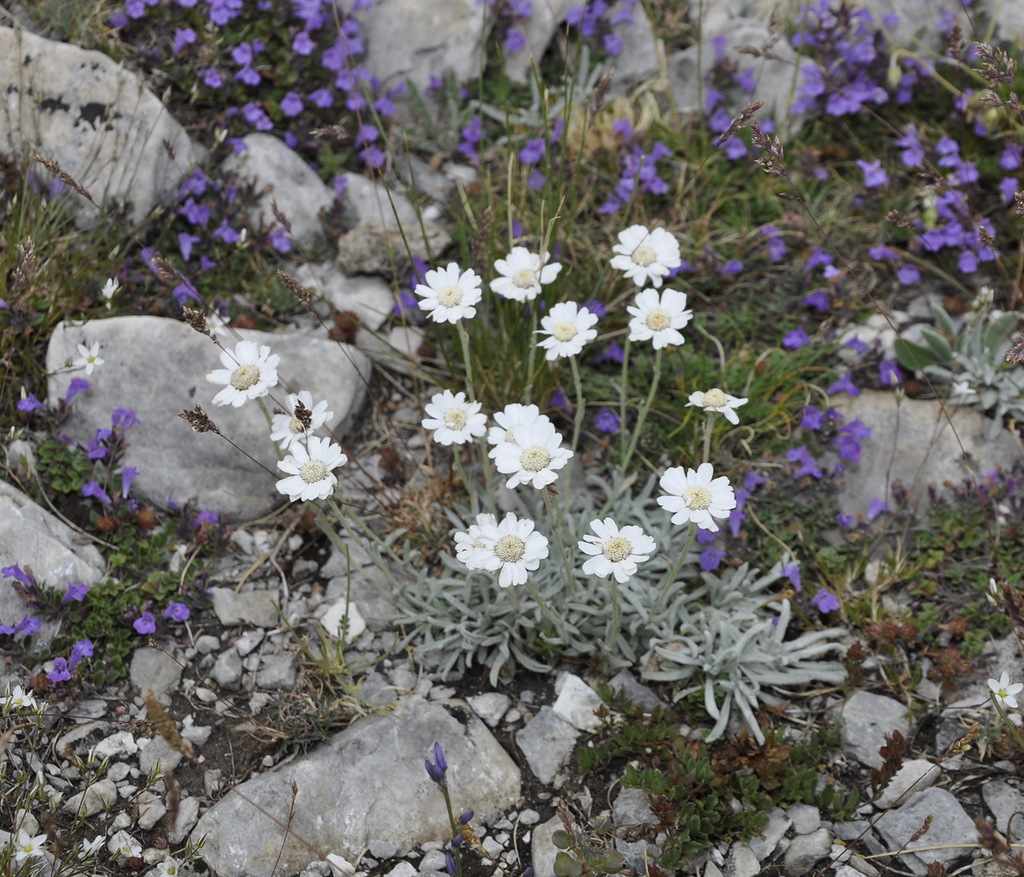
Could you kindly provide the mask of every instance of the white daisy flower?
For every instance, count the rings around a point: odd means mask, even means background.
[[[413,292],[421,298],[420,309],[426,311],[435,322],[447,322],[454,323],[462,319],[470,319],[476,315],[476,307],[482,296],[481,290],[482,278],[471,269],[462,272],[458,264],[453,262],[443,269],[430,270],[425,273],[425,284],[418,284]]]
[[[433,395],[430,402],[425,407],[426,418],[420,423],[425,429],[434,431],[433,439],[441,445],[464,444],[472,437],[481,437],[487,432],[486,415],[480,413],[481,403],[468,401],[465,393],[452,394],[451,390],[446,390],[441,393]]]
[[[1024,683],[1010,683],[1010,678],[1008,672],[1004,671],[998,680],[992,679],[988,679],[988,684],[993,696],[1002,707],[1018,708],[1017,694],[1024,690]]]
[[[632,280],[636,286],[642,287],[649,283],[656,288],[661,286],[664,278],[673,269],[681,265],[680,251],[678,242],[672,235],[661,228],[650,230],[641,225],[634,225],[619,233],[618,237],[619,243],[612,248],[615,255],[611,261],[611,267],[624,272],[626,277]]]
[[[538,569],[541,560],[548,556],[548,539],[535,531],[535,523],[528,519],[519,520],[515,514],[509,512],[500,523],[486,523],[481,528],[481,539],[485,546],[482,568],[489,571],[500,571],[498,583],[501,588],[525,584],[528,572]]]
[[[222,336],[226,334],[227,330],[227,323],[217,310],[205,315],[206,328],[213,337]]]
[[[494,414],[494,419],[499,425],[490,428],[487,439],[489,444],[496,445],[505,442],[517,445],[516,435],[520,427],[527,427],[539,422],[548,425],[553,429],[553,425],[547,416],[540,413],[539,407],[533,404],[525,405],[518,403],[511,403],[502,410]]]
[[[638,293],[632,306],[627,306],[627,310],[632,316],[629,326],[629,341],[643,341],[652,340],[655,351],[669,345],[682,345],[686,340],[678,330],[684,328],[690,321],[693,311],[686,309],[687,298],[685,293],[676,290],[666,289],[660,294],[654,289],[646,289]]]
[[[548,314],[541,319],[542,329],[535,333],[549,335],[537,345],[547,350],[546,359],[552,361],[560,357],[579,356],[585,344],[597,337],[597,331],[593,326],[598,322],[598,316],[591,313],[586,307],[581,308],[573,301],[559,303],[553,306]]]
[[[24,690],[20,685],[16,685],[12,692],[8,686],[4,696],[0,698],[0,706],[5,706],[15,710],[34,710],[37,705],[33,694]]]
[[[646,534],[639,526],[629,525],[620,528],[609,516],[603,520],[595,519],[589,524],[596,535],[587,534],[578,544],[579,549],[590,557],[582,567],[584,573],[604,578],[611,574],[619,584],[625,583],[636,573],[638,563],[648,560],[657,547],[654,539]]]
[[[749,399],[735,397],[717,388],[704,392],[698,391],[690,394],[687,406],[695,406],[703,408],[707,413],[721,413],[732,425],[738,425],[739,419],[734,409],[746,403]]]
[[[277,467],[289,476],[278,481],[276,485],[278,492],[288,495],[291,502],[326,498],[332,495],[337,484],[337,479],[332,470],[347,463],[348,457],[330,438],[313,436],[307,439],[306,444],[296,443],[291,449],[291,454],[277,463]]]
[[[32,837],[28,833],[24,828],[18,830],[14,846],[15,851],[14,858],[14,862],[20,862],[26,859],[43,855],[46,838],[45,834]]]
[[[471,570],[477,570],[484,569],[486,561],[493,548],[493,542],[484,537],[484,527],[492,528],[497,526],[497,520],[493,514],[484,513],[477,516],[476,523],[470,526],[466,532],[460,531],[455,533],[456,553],[456,558]]]
[[[225,350],[219,355],[224,368],[215,370],[207,375],[207,382],[226,385],[212,400],[215,405],[239,407],[247,400],[265,396],[278,381],[277,370],[280,358],[277,354],[271,354],[270,347],[257,345],[254,341],[242,340],[236,345],[233,353]]]
[[[716,532],[720,529],[712,517],[724,519],[737,505],[733,489],[725,476],[713,478],[713,469],[710,463],[701,463],[697,470],[674,467],[667,470],[659,481],[660,488],[670,495],[657,498],[658,505],[673,514],[672,523],[677,524],[693,522],[703,529]]]
[[[309,391],[304,390],[296,394],[290,394],[286,397],[287,413],[277,413],[272,416],[270,440],[280,443],[282,450],[287,449],[301,439],[306,438],[334,417],[334,412],[327,410],[327,401],[322,401],[314,405],[312,395]],[[309,424],[307,429],[295,414],[297,405],[301,401],[309,416]]]
[[[77,346],[79,357],[74,360],[72,364],[76,369],[80,369],[84,368],[87,374],[92,374],[95,367],[102,365],[104,361],[100,356],[101,346],[99,342],[93,342],[91,345],[79,344]]]
[[[527,427],[518,427],[515,432],[516,442],[502,442],[490,450],[489,456],[494,459],[497,471],[510,476],[505,485],[510,489],[525,483],[539,489],[554,482],[558,476],[556,470],[561,469],[573,455],[572,451],[561,447],[562,437],[551,425],[539,422]]]
[[[495,269],[501,276],[490,281],[490,290],[505,298],[521,302],[533,300],[541,291],[541,286],[549,284],[556,278],[562,267],[560,263],[546,264],[550,255],[546,252],[536,255],[523,246],[514,246],[506,259],[497,259],[494,264]]]

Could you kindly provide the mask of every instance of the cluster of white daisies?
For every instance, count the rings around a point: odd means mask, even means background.
[[[511,489],[525,484],[538,489],[552,484],[573,454],[550,420],[534,405],[512,404],[494,415],[497,425],[488,430],[480,403],[468,400],[465,394],[447,390],[432,397],[422,424],[441,445],[461,444],[487,434],[491,458]],[[692,318],[684,292],[660,288],[665,278],[681,264],[678,241],[664,230],[635,225],[621,232],[610,264],[641,288],[629,310],[629,341],[651,341],[655,349],[685,343],[681,331]],[[334,470],[346,464],[348,457],[332,439],[313,434],[334,418],[325,401],[315,403],[308,390],[286,397],[287,412],[272,415],[271,437],[288,454],[276,465],[287,476],[277,481],[277,489],[292,501],[326,499],[334,493],[338,481]],[[522,584],[548,552],[546,537],[534,531],[534,522],[509,515],[500,523],[490,515],[481,515],[468,532],[457,534],[458,557],[471,569],[498,571],[500,585]],[[693,522],[706,530],[718,530],[714,518],[726,518],[737,502],[726,477],[714,478],[711,464],[703,463],[696,470],[677,467],[666,471],[660,482],[666,493],[658,502],[673,515],[673,523]],[[214,404],[239,407],[249,400],[262,398],[278,383],[279,356],[253,341],[240,341],[233,350],[221,352],[222,368],[210,372],[207,381],[224,386],[213,399]],[[652,539],[635,526],[618,527],[611,518],[592,522],[593,534],[578,544],[589,557],[583,572],[627,581],[656,548]],[[481,298],[482,278],[452,262],[445,268],[425,272],[425,282],[414,288],[422,309],[437,323],[472,319]],[[505,299],[529,302],[559,275],[561,265],[519,246],[494,264],[499,276],[490,282],[491,290]],[[586,343],[597,337],[597,315],[571,301],[554,305],[541,321],[541,344],[549,360],[578,355]],[[738,423],[735,408],[747,402],[716,389],[692,394],[689,403]]]

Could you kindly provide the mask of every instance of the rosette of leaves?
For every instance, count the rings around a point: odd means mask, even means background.
[[[520,667],[537,672],[549,672],[558,658],[591,660],[599,655],[611,668],[631,665],[648,649],[651,638],[680,625],[695,595],[680,583],[665,596],[660,593],[666,566],[660,553],[646,562],[629,582],[614,587],[621,614],[616,630],[610,608],[612,581],[584,575],[576,543],[589,529],[590,522],[613,511],[617,522],[640,525],[664,551],[679,540],[679,533],[653,496],[656,480],[653,476],[636,494],[631,490],[636,478],[616,478],[612,484],[593,474],[586,480],[586,489],[573,491],[574,507],[550,518],[539,491],[519,491],[502,495],[503,508],[531,518],[550,541],[550,554],[530,576],[530,584],[543,600],[543,607],[525,587],[501,589],[493,573],[469,571],[450,554],[442,554],[440,571],[427,569],[415,556],[405,555],[405,567],[417,571],[412,582],[405,583],[396,597],[398,613],[393,620],[409,629],[408,642],[416,642],[418,653],[437,653],[440,672],[464,671],[474,666],[488,667],[492,685]],[[474,515],[466,508],[448,512],[454,530],[464,529]],[[682,570],[697,565],[697,554],[692,550]]]
[[[1004,359],[1019,318],[1011,313],[989,314],[977,313],[963,323],[959,331],[949,314],[936,303],[932,308],[936,325],[923,327],[921,331],[921,344],[901,339],[895,342],[895,351],[900,364],[925,375],[951,390],[950,401],[959,404],[970,404],[984,413],[991,413],[993,419],[986,432],[987,439],[994,439],[1002,429],[1004,417],[1009,416],[1018,421],[1024,420],[1024,371],[1008,365]]]
[[[821,660],[822,656],[841,648],[834,640],[844,632],[838,628],[807,632],[793,639],[785,639],[792,614],[789,599],[766,600],[763,591],[782,576],[780,564],[761,577],[746,564],[719,577],[706,573],[702,605],[691,604],[689,613],[671,636],[654,639],[644,659],[643,677],[681,685],[674,698],[678,700],[702,691],[706,712],[716,722],[706,739],[710,743],[723,735],[735,707],[759,744],[766,740],[754,713],[760,704],[775,706],[783,699],[768,689],[783,691],[817,681],[838,685],[845,677],[845,671],[839,662]]]

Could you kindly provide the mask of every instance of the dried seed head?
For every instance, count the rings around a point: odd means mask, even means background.
[[[178,416],[186,420],[194,431],[202,433],[205,432],[212,432],[220,434],[220,431],[209,417],[203,410],[201,406],[197,404],[192,411],[187,410],[183,410]]]

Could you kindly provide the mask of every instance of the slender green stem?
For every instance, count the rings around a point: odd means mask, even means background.
[[[564,620],[553,612],[529,578],[526,583],[527,589],[545,615],[552,621],[559,633],[560,639],[563,644],[568,641],[568,636],[565,627]]]
[[[565,514],[561,503],[555,503],[553,492],[547,488],[543,488],[543,497],[548,514],[556,545],[562,563],[566,586],[575,595],[575,577],[572,565],[572,551],[564,543],[564,535],[569,529],[566,525]],[[568,492],[562,495],[567,503]]]
[[[621,627],[621,607],[618,596],[617,582],[613,574],[610,580],[611,610],[612,608],[611,623],[608,628],[606,639],[606,650],[608,654],[613,654],[616,649],[617,640]]]
[[[446,781],[440,788],[445,802],[450,824],[451,837],[453,840],[458,833],[458,823],[454,816],[454,814]],[[461,858],[461,850],[457,847],[452,847],[453,854],[456,864],[456,877],[461,877],[462,873]]]
[[[469,343],[469,336],[467,331],[461,321],[456,323],[462,349],[466,376],[466,385],[468,398],[474,401],[476,399],[473,388],[473,379],[472,360],[470,356]]]
[[[674,583],[683,563],[687,557],[694,539],[698,524],[691,522],[688,531],[686,541],[682,550],[665,576],[662,588],[651,610],[652,616],[660,609],[671,588]]]
[[[647,398],[638,413],[636,422],[629,445],[620,467],[624,471],[628,469],[628,465],[637,447],[645,420],[650,409],[657,391],[660,380],[663,355],[663,348],[656,350],[654,372]],[[621,425],[625,430],[625,421]]]
[[[713,416],[709,411],[705,418],[702,462],[710,462],[710,457],[711,440],[713,429]]]
[[[622,461],[626,459],[627,433],[626,424],[628,392],[628,378],[631,341],[627,338],[624,349],[619,389],[620,403],[619,421],[620,433],[620,444],[622,448]],[[625,471],[624,464],[619,468]]]
[[[1017,728],[1008,717],[994,692],[990,696],[993,703],[1003,722],[1010,731],[1015,741],[1022,750],[1024,750],[1024,740]]]
[[[585,408],[581,377],[576,356],[569,357],[573,376],[576,400],[576,412],[571,447],[571,449],[576,455],[578,447],[578,442],[581,431]]]

